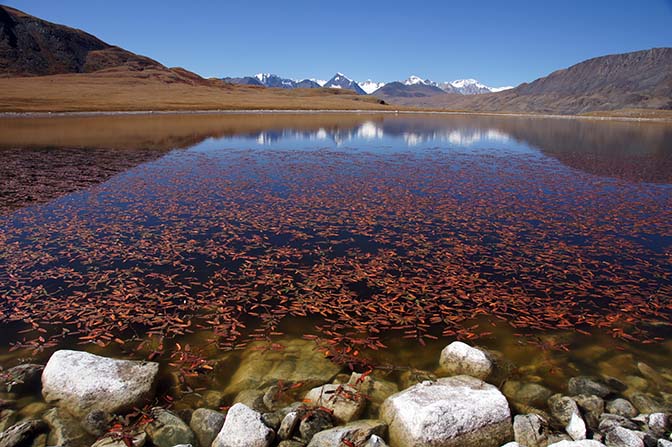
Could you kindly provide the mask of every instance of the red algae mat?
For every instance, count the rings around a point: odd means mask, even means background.
[[[208,332],[209,342],[224,351],[281,335],[285,321],[306,320],[303,337],[316,340],[335,361],[360,362],[361,352],[385,348],[390,338],[405,338],[422,345],[437,338],[471,340],[489,336],[495,323],[509,325],[519,337],[561,330],[590,334],[598,331],[625,342],[652,343],[668,339],[672,315],[672,186],[659,170],[648,182],[642,180],[641,167],[655,170],[655,163],[615,162],[608,156],[576,153],[552,156],[562,141],[546,153],[498,133],[472,131],[463,139],[448,131],[404,126],[392,120],[388,129],[367,122],[345,134],[283,132],[250,134],[252,138],[224,138],[179,151],[133,168],[102,183],[49,202],[0,217],[0,322],[8,329],[3,337],[12,348],[51,349],[65,343],[117,345],[133,351],[149,335],[166,341],[194,332]],[[580,170],[582,160],[589,160],[589,169]],[[603,165],[608,175],[598,175]]]

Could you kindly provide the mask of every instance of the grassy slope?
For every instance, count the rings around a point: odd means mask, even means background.
[[[295,90],[267,89],[249,86],[234,86],[219,81],[197,80],[185,75],[178,70],[156,70],[134,71],[123,68],[119,68],[88,74],[71,74],[36,77],[0,78],[0,112],[67,112],[90,111],[206,110],[256,109],[328,109],[351,110],[355,109],[390,110],[389,106],[379,104],[376,98],[356,95],[348,91],[325,89],[299,89]]]

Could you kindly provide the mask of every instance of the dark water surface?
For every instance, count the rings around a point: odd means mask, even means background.
[[[672,323],[672,127],[663,124],[522,118],[419,115],[296,114],[21,119],[0,121],[0,197],[8,204],[0,218],[0,366],[31,355],[42,357],[60,346],[78,346],[98,352],[135,357],[151,356],[191,371],[254,339],[274,343],[288,336],[310,339],[334,359],[360,369],[380,365],[435,369],[440,349],[456,338],[498,350],[512,363],[512,374],[561,390],[568,377],[582,373],[618,375],[624,380],[637,375],[636,362],[646,362],[671,381]],[[175,353],[188,344],[194,355],[175,363]],[[31,200],[16,197],[30,188]],[[626,355],[630,366],[619,366]]]

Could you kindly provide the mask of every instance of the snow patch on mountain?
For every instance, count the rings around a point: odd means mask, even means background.
[[[516,87],[510,86],[505,86],[503,87],[490,87],[491,92],[493,92],[494,93],[512,89]]]
[[[362,82],[358,82],[358,85],[368,94],[370,94],[387,84],[383,82],[374,82],[369,79],[369,80]]]
[[[497,92],[509,89],[514,87],[507,86],[505,87],[490,87],[481,83],[478,80],[470,78],[471,79],[463,79],[455,80],[449,83],[453,87],[457,90],[462,94],[468,95],[473,94],[482,94],[486,93]]]
[[[422,79],[422,78],[415,75],[411,75],[408,79],[402,82],[406,85],[415,85],[420,84],[436,86],[436,83],[433,82],[427,79]]]
[[[339,88],[353,90],[358,94],[363,95],[368,94],[360,86],[357,82],[353,81],[342,73],[338,72],[323,87],[334,88]]]

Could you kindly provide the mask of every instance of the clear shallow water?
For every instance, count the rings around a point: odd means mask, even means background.
[[[86,164],[101,154],[156,150],[155,160],[140,164],[100,184],[0,217],[0,320],[4,323],[2,351],[18,348],[4,363],[29,355],[44,356],[60,346],[76,346],[111,354],[138,357],[153,355],[167,364],[176,353],[176,342],[204,352],[178,365],[196,371],[205,361],[226,358],[199,386],[223,386],[236,361],[224,354],[257,339],[274,344],[284,336],[309,338],[336,360],[364,370],[368,366],[435,369],[440,349],[457,338],[498,350],[512,363],[512,375],[562,390],[568,377],[579,374],[637,375],[636,363],[640,360],[669,375],[672,268],[672,139],[670,127],[654,124],[614,123],[540,119],[375,115],[257,115],[88,118],[3,122],[0,145],[9,157],[42,158],[47,142],[61,148],[95,148],[93,155],[81,150],[72,162]],[[632,354],[627,367],[611,360],[620,354]],[[148,350],[147,337],[166,340]]]

